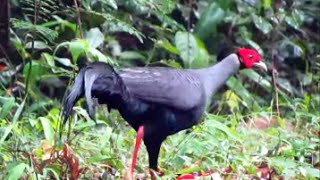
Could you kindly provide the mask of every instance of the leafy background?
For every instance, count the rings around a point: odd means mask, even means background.
[[[9,30],[0,32],[9,37],[8,41],[1,41],[0,72],[0,179],[118,179],[125,178],[134,145],[135,133],[121,118],[118,112],[108,112],[105,107],[101,107],[97,116],[97,126],[89,117],[81,100],[74,109],[73,119],[66,127],[60,125],[62,100],[75,75],[87,62],[98,61],[108,62],[118,68],[134,66],[170,66],[176,68],[199,68],[209,66],[238,47],[251,47],[256,49],[262,54],[269,69],[268,73],[260,74],[251,70],[243,70],[234,77],[230,78],[226,86],[213,97],[213,102],[208,108],[203,123],[189,130],[181,132],[168,138],[162,146],[159,162],[166,175],[163,179],[173,179],[178,174],[212,171],[218,172],[221,177],[228,179],[238,178],[242,179],[261,178],[265,176],[263,168],[275,179],[320,179],[319,137],[320,133],[320,39],[319,35],[320,23],[320,2],[316,0],[217,0],[213,1],[197,0],[118,0],[12,0],[2,1],[2,5],[10,4]],[[136,172],[144,179],[147,175],[147,155],[143,147]]]

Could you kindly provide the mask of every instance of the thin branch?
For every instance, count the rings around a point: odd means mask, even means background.
[[[77,15],[77,20],[79,29],[80,33],[79,31],[80,37],[81,38],[83,38],[82,27],[81,16],[80,11],[77,0],[74,0],[74,3],[76,7]]]
[[[35,26],[37,23],[38,17],[37,19],[38,15],[38,10],[42,8],[41,7],[42,0],[39,0],[39,2],[38,4],[38,0],[34,0],[34,14],[33,25]],[[28,93],[29,85],[29,81],[32,69],[32,60],[30,60],[30,65],[29,63],[28,71],[25,84],[26,84],[26,96]],[[32,33],[31,56],[32,58],[34,54],[34,40],[36,33],[35,34],[35,30],[33,27],[31,34]],[[29,61],[24,61],[24,66],[27,62]]]
[[[191,53],[189,48],[190,46],[189,47],[190,43],[190,37],[191,31],[190,33],[191,25],[191,21],[192,9],[192,5],[193,1],[191,0],[189,0],[189,4],[188,5],[190,9],[188,19],[188,23],[187,27],[188,25],[187,30],[188,28],[187,41],[188,46],[187,50],[188,48],[187,54],[188,52],[188,68],[190,68],[191,64],[190,57],[190,53]]]
[[[272,82],[275,92],[276,106],[278,117],[280,117],[281,116],[279,108],[278,90],[277,85],[276,79],[277,73],[277,71],[275,65],[275,52],[272,52]]]

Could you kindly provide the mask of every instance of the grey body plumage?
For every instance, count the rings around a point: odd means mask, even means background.
[[[182,110],[188,110],[194,107],[200,107],[207,103],[209,98],[227,81],[227,79],[239,70],[240,64],[237,54],[231,54],[222,61],[211,67],[200,69],[192,69],[180,70],[171,68],[157,67],[134,68],[124,69],[119,72],[119,74],[130,93],[140,99],[153,103],[157,103],[173,107],[174,108]]]

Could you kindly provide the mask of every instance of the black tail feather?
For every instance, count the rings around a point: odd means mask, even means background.
[[[84,81],[85,82],[84,86],[85,90],[85,95],[88,111],[89,115],[91,119],[94,119],[95,113],[95,103],[93,102],[92,95],[92,87],[94,82],[97,78],[100,75],[94,71],[96,70],[94,69],[88,69],[85,74]]]
[[[84,77],[86,69],[87,68],[82,68],[79,73],[76,77],[74,84],[71,90],[71,91],[67,97],[64,102],[63,114],[64,116],[63,125],[65,124],[68,118],[71,114],[72,113],[72,109],[76,102],[83,96],[84,92]]]
[[[96,96],[99,100],[98,94],[104,98],[113,94],[115,89],[120,90],[116,92],[121,95],[118,97],[127,96],[126,89],[123,83],[121,78],[114,70],[110,65],[101,62],[97,62],[89,65],[81,70],[77,76],[74,84],[71,90],[64,103],[64,111],[63,109],[64,119],[63,124],[65,124],[72,112],[72,109],[75,104],[81,97],[85,96],[87,105],[88,111],[90,118],[94,119],[95,113],[95,104],[91,96]]]

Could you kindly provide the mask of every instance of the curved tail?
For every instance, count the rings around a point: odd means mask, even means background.
[[[95,104],[92,97],[98,98],[99,103],[104,103],[113,106],[112,103],[120,101],[128,97],[128,92],[121,78],[115,71],[112,66],[105,63],[100,62],[96,62],[91,64],[80,70],[79,74],[77,75],[73,86],[69,94],[64,102],[64,106],[63,111],[64,119],[63,124],[65,124],[69,116],[71,115],[73,107],[78,100],[84,96],[85,96],[89,115],[94,120],[95,110]]]

